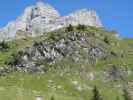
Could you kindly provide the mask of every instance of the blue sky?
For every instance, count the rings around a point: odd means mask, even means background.
[[[91,9],[95,9],[100,17],[104,26],[109,29],[111,30],[115,30],[119,33],[121,37],[132,37],[133,39],[133,0],[45,0],[43,1],[52,5],[59,11],[61,15],[65,15],[69,13],[78,9],[86,8]],[[17,16],[21,14],[26,6],[34,4],[38,1],[36,0],[0,0],[0,27],[2,27],[8,23],[9,21],[14,20]]]

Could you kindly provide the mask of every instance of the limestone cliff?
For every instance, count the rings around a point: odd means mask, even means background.
[[[60,16],[60,15],[53,7],[48,4],[44,4],[44,3],[39,1],[36,5],[33,5],[26,8],[21,16],[20,16],[15,20],[8,23],[4,28],[0,29],[0,40],[4,40],[17,38],[16,37],[16,32],[22,30],[20,31],[24,31],[26,35],[35,36],[40,35],[45,32],[51,31],[64,27],[68,26],[70,24],[75,25],[73,26],[80,24],[91,26],[102,27],[102,25],[99,18],[94,10],[90,10],[84,9],[76,11],[77,12],[72,13],[67,16]]]

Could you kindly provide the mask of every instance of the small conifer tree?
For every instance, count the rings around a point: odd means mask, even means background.
[[[53,97],[52,95],[50,100],[55,100],[54,95]]]
[[[93,92],[93,95],[91,100],[102,100],[102,98],[96,86],[95,86],[92,92]]]

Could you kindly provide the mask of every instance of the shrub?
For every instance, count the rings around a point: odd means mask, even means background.
[[[5,64],[13,66],[20,64],[21,60],[21,55],[22,57],[23,53],[22,51],[17,52],[19,53],[14,53],[11,55],[11,59],[10,57],[6,63],[5,61]]]
[[[9,49],[9,46],[7,42],[3,41],[1,42],[0,43],[0,51],[7,51],[5,50]]]
[[[67,32],[73,31],[74,29],[72,25],[70,24],[66,29]]]
[[[86,26],[84,25],[79,24],[77,27],[78,30],[85,30],[86,28]]]
[[[107,36],[104,37],[104,42],[108,44],[110,44],[110,42]]]

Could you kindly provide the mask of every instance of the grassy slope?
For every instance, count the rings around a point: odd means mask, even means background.
[[[92,72],[96,75],[96,79],[92,81],[88,80],[87,78],[82,75],[79,74],[78,70],[82,65],[75,64],[75,65],[70,62],[66,60],[59,62],[56,63],[55,66],[58,65],[63,66],[66,68],[64,69],[60,69],[56,70],[52,69],[49,72],[42,75],[37,74],[33,75],[26,74],[22,73],[12,73],[6,76],[2,77],[0,77],[0,100],[35,100],[36,95],[41,95],[46,100],[50,100],[50,97],[53,96],[58,100],[89,100],[92,94],[91,93],[91,88],[95,85],[97,85],[104,99],[105,100],[115,100],[116,97],[119,96],[121,100],[122,100],[121,94],[122,95],[121,91],[117,91],[119,89],[112,87],[117,84],[119,85],[121,83],[117,82],[110,82],[104,83],[103,80],[105,80],[100,72],[105,66],[107,64],[125,64],[129,65],[129,68],[133,69],[132,67],[133,63],[133,55],[128,54],[128,53],[132,53],[133,47],[128,45],[128,44],[133,43],[133,39],[129,39],[117,40],[114,37],[113,32],[109,32],[102,29],[97,29],[92,27],[88,27],[87,32],[94,32],[98,33],[97,37],[102,40],[103,39],[105,35],[110,38],[111,42],[110,50],[112,50],[116,52],[124,52],[124,58],[118,59],[117,58],[111,59],[107,61],[99,61],[95,66],[95,67],[91,65],[84,65],[85,66],[85,67],[88,72]],[[62,29],[54,32],[52,32],[48,34],[44,34],[43,36],[35,38],[27,38],[10,42],[9,42],[11,49],[7,52],[0,52],[0,66],[2,67],[7,65],[4,65],[4,61],[8,60],[12,53],[16,52],[28,46],[32,45],[35,41],[48,40],[54,36],[54,37],[59,33],[61,33],[61,35],[66,35],[66,32]],[[91,43],[95,42],[100,43],[101,41],[91,38]],[[64,71],[62,70],[68,70],[69,72],[62,75],[60,74]],[[79,83],[76,85],[72,84],[75,80]],[[72,69],[68,68],[67,69],[68,64],[69,62],[69,65],[73,67]],[[132,80],[132,76],[133,75],[129,76],[129,80]],[[50,84],[49,82],[50,80],[54,81]],[[80,91],[80,89],[81,88],[84,90]],[[78,73],[74,73],[74,72],[78,72]]]
[[[5,77],[2,77],[0,80],[0,98],[5,100],[9,100],[10,97],[10,100],[17,100],[18,96],[19,97],[24,99],[18,99],[21,100],[34,100],[35,96],[40,95],[45,97],[45,100],[49,100],[48,97],[49,99],[52,95],[56,97],[57,100],[88,100],[91,96],[91,87],[95,84],[96,84],[101,92],[102,96],[107,100],[114,100],[117,96],[121,96],[121,92],[117,91],[118,90],[114,88],[109,84],[105,84],[98,79],[94,81],[88,81],[88,80],[78,76],[79,75],[65,75],[62,77],[57,73],[53,72],[55,73],[50,72],[44,75],[29,75],[17,73],[12,74]],[[78,82],[78,86],[77,86],[72,83],[73,81],[77,81]],[[78,90],[78,87],[82,87],[83,89],[82,91]],[[49,80],[52,80],[53,82],[50,86]],[[61,88],[58,87],[60,86]],[[49,84],[49,88],[48,86]]]

